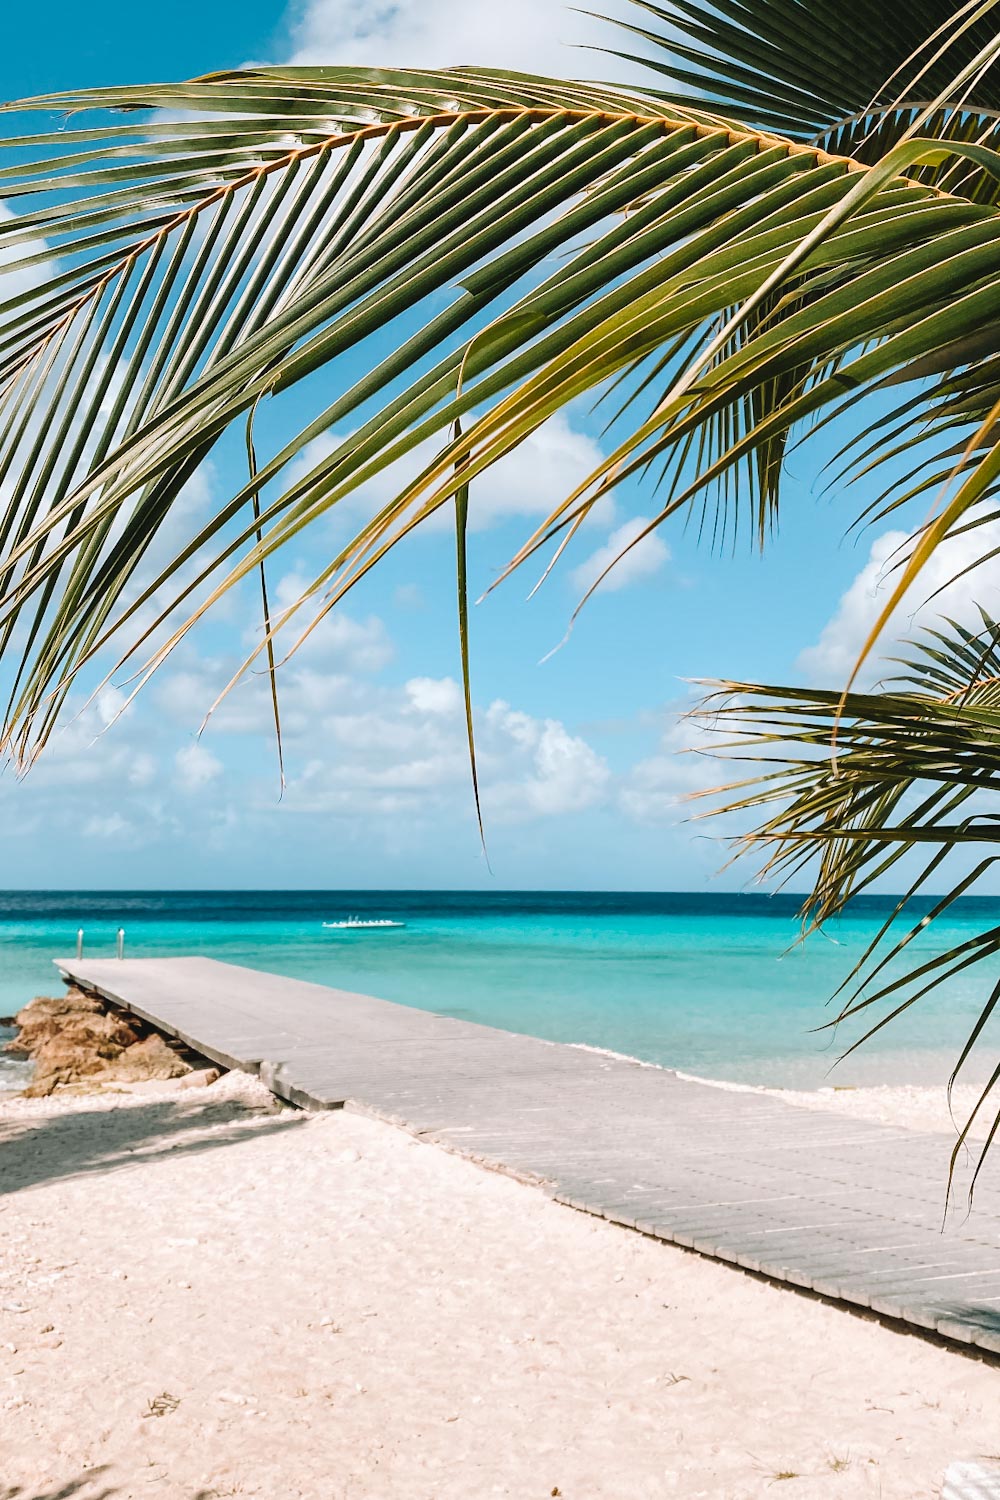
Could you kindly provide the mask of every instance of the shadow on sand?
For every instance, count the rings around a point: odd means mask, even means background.
[[[105,1481],[105,1477],[112,1477],[107,1467],[102,1465],[86,1474],[41,1491],[29,1485],[0,1486],[0,1500],[112,1500],[116,1496],[123,1496],[123,1492],[116,1484],[108,1485]],[[199,1490],[191,1495],[191,1500],[217,1500],[216,1491]]]
[[[296,1129],[306,1117],[296,1112],[284,1111],[278,1116],[230,1101],[159,1100],[109,1110],[75,1111],[58,1115],[5,1120],[0,1126],[0,1194],[7,1194],[61,1179],[121,1169],[180,1155],[194,1154],[252,1141],[264,1135]],[[0,1489],[0,1500],[9,1500],[8,1493]]]
[[[75,1496],[81,1500],[108,1500],[120,1492],[103,1484],[100,1477],[108,1471],[102,1466],[84,1475],[43,1491],[37,1491],[31,1486],[18,1485],[10,1486],[0,1486],[0,1500],[71,1500]]]

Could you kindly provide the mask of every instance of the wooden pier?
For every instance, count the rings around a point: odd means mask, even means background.
[[[995,1166],[984,1173],[970,1214],[961,1180],[944,1220],[945,1181],[952,1140],[800,1109],[754,1091],[720,1089],[635,1061],[499,1030],[353,993],[194,957],[159,960],[57,960],[61,972],[222,1064],[257,1073],[277,1095],[306,1108],[356,1107],[541,1185],[559,1201],[642,1232],[994,1354],[1000,1354],[1000,1179]]]

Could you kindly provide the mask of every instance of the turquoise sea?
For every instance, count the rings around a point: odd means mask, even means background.
[[[708,1077],[785,1086],[942,1081],[995,977],[986,964],[933,995],[828,1076],[838,1053],[857,1033],[816,1031],[831,1014],[825,1004],[888,908],[886,901],[865,898],[827,932],[797,947],[796,897],[642,893],[256,892],[0,893],[0,1015],[9,1015],[33,995],[56,991],[53,957],[72,955],[81,926],[88,956],[112,957],[117,927],[125,927],[128,957],[200,953],[539,1036],[610,1049]],[[972,899],[909,946],[910,959],[999,922],[1000,901]],[[402,930],[339,932],[321,924],[352,914],[393,918],[406,923]],[[988,1038],[976,1077],[984,1074],[992,1047]]]

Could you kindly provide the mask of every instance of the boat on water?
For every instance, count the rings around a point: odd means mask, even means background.
[[[406,923],[388,919],[363,919],[356,917],[351,917],[345,920],[323,923],[323,928],[346,930],[400,928],[405,927]]]

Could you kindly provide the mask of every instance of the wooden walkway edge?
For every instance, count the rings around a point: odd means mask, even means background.
[[[157,960],[56,960],[65,976],[144,1018],[213,1060],[259,1074],[274,1093],[305,1108],[357,1107],[493,1166],[538,1182],[559,1201],[627,1227],[995,1354],[1000,1354],[1000,1185],[995,1174],[980,1181],[971,1215],[960,1183],[942,1229],[949,1139],[798,1109],[766,1094],[713,1087],[653,1066],[495,1029],[361,995],[198,957]]]

